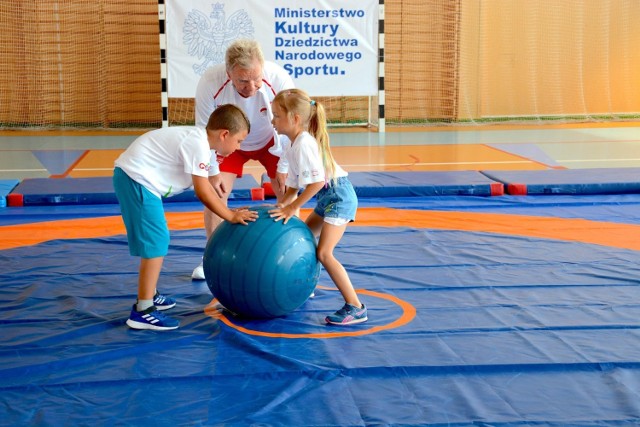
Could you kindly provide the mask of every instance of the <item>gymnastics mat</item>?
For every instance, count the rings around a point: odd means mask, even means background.
[[[0,182],[0,207],[7,207],[7,197],[14,188],[19,184],[19,180],[15,179],[2,179]]]
[[[583,194],[587,195],[640,193],[640,168],[596,168],[592,169],[558,169],[527,171],[481,171],[487,177],[504,184],[506,193],[512,195],[543,195],[547,194],[560,195],[576,195]]]
[[[8,206],[74,205],[81,204],[113,204],[118,203],[113,187],[112,177],[92,177],[90,178],[36,178],[26,179],[19,183],[7,197]],[[246,175],[241,178],[237,179],[229,199],[251,199],[251,189],[259,185],[252,175]],[[166,202],[189,202],[198,200],[193,190],[189,190],[175,196],[163,199]]]
[[[349,178],[355,188],[356,194],[360,197],[395,197],[469,195],[478,196],[495,196],[504,194],[503,184],[495,181],[476,171],[379,171],[375,172],[349,172]]]

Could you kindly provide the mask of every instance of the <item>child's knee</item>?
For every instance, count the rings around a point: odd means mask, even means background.
[[[320,263],[324,265],[334,259],[333,252],[328,250],[323,250],[319,248],[316,252],[317,258]]]

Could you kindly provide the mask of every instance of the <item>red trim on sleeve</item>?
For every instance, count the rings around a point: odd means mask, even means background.
[[[225,87],[227,84],[231,82],[230,78],[229,80],[228,78],[221,86],[218,90],[213,97],[214,101],[215,100]]]
[[[274,96],[276,95],[276,93],[273,87],[267,80],[263,79],[262,80],[264,84],[266,84],[271,91]]]

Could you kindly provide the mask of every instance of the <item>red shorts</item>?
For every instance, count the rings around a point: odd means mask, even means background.
[[[265,168],[268,176],[271,178],[275,178],[277,169],[277,165],[280,158],[267,151],[274,145],[274,138],[264,147],[258,150],[252,151],[237,150],[228,156],[220,163],[219,168],[221,172],[233,173],[238,177],[242,177],[243,173],[243,167],[246,162],[250,160],[255,160],[262,164]]]

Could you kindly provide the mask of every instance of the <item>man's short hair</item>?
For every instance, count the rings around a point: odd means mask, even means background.
[[[248,69],[252,67],[256,58],[262,66],[264,63],[264,57],[260,46],[256,40],[248,39],[237,39],[229,45],[226,51],[225,60],[226,68],[229,73],[232,69],[237,66],[243,69]]]

